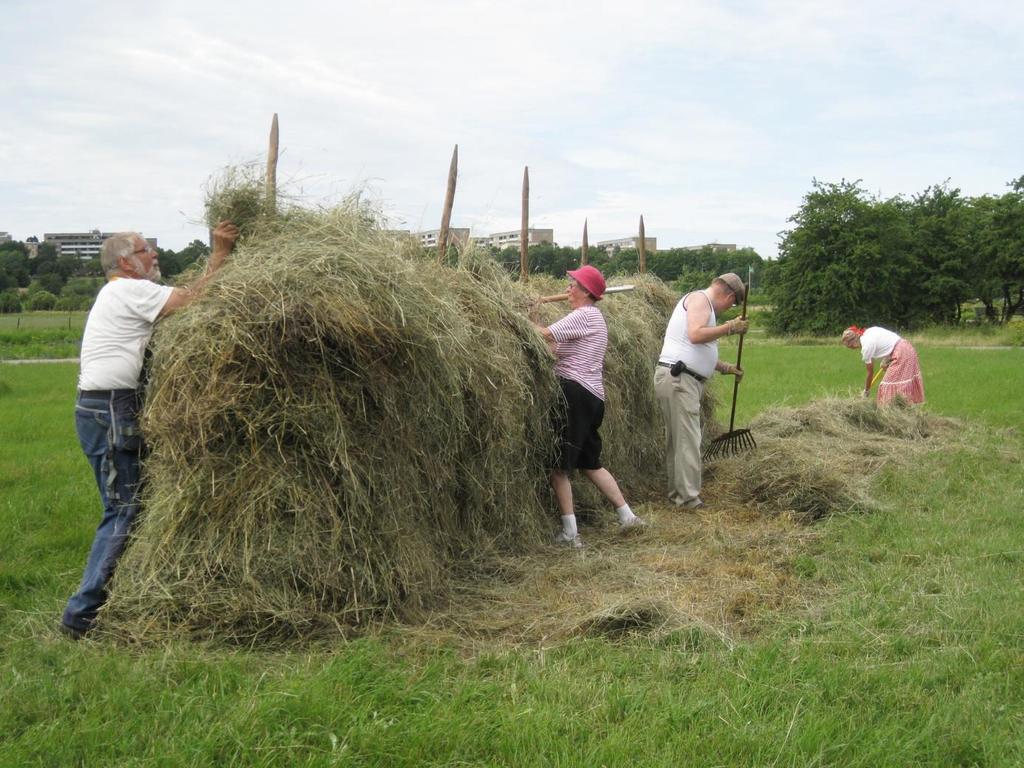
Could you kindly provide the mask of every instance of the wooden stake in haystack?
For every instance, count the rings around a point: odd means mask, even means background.
[[[588,236],[587,219],[585,218],[581,251],[581,260],[580,262],[581,266],[588,264],[588,250],[589,246],[588,241]]]
[[[524,169],[522,192],[522,207],[520,249],[520,279],[524,282],[528,280],[528,233],[529,211],[529,184],[528,165]]]
[[[276,212],[276,179],[279,148],[279,130],[278,115],[274,112],[269,138],[266,175],[265,179],[267,211],[271,213]]]
[[[724,458],[757,448],[756,443],[749,429],[734,430],[734,423],[738,390],[741,377],[735,377],[729,428],[728,432],[712,441],[706,449],[703,455],[704,462],[716,458]],[[741,361],[744,338],[746,334],[741,334],[739,340],[736,364],[737,368],[741,367]],[[747,298],[749,294],[749,282],[745,287],[741,319],[746,320]]]
[[[646,270],[646,253],[645,232],[643,216],[641,214],[639,222],[639,238],[638,247],[639,261],[638,270],[640,274],[644,274]]]
[[[446,257],[450,222],[456,186],[458,158],[458,145],[456,144],[453,151],[448,177],[437,248],[438,248],[437,259],[438,263],[442,263]]]

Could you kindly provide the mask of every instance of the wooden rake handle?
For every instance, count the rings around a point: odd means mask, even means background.
[[[740,379],[735,377],[733,395],[730,419],[729,432],[733,432],[738,390]],[[737,368],[741,367],[743,344],[746,333],[742,333],[739,339],[736,363]],[[745,288],[741,319],[746,320],[747,300],[749,293],[749,283]]]
[[[560,301],[567,300],[569,296],[568,292],[541,297],[533,302],[537,304],[550,303]],[[636,285],[631,285],[612,286],[607,288],[604,293],[605,296],[612,294],[633,291]]]
[[[560,293],[562,294],[551,295],[538,298],[534,303],[539,304],[549,303],[568,300],[568,293]]]

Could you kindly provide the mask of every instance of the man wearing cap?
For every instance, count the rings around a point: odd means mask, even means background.
[[[677,304],[669,321],[654,377],[655,394],[664,417],[666,430],[668,489],[669,499],[678,506],[691,509],[698,508],[704,504],[699,495],[702,481],[700,403],[705,383],[715,371],[742,377],[742,370],[734,365],[718,360],[718,339],[726,335],[746,333],[748,326],[747,320],[736,318],[721,325],[716,324],[716,315],[743,301],[746,289],[742,281],[735,273],[726,273],[714,279],[707,289],[686,294]]]
[[[145,351],[156,322],[192,302],[232,250],[239,233],[236,226],[222,221],[213,232],[213,247],[205,275],[188,287],[172,287],[157,284],[161,276],[156,250],[137,232],[115,234],[102,243],[100,260],[108,281],[99,292],[86,322],[81,349],[81,366],[75,410],[76,431],[83,451],[93,470],[103,509],[78,591],[69,599],[61,620],[61,631],[77,640],[88,632],[107,596],[106,590],[139,507],[140,461],[143,445],[138,423],[142,402],[140,381]]]
[[[604,416],[605,396],[603,384],[603,369],[608,337],[607,328],[602,312],[594,305],[602,298],[606,285],[601,272],[589,264],[568,272],[569,282],[567,296],[572,312],[548,327],[534,326],[548,343],[556,357],[555,371],[565,401],[556,418],[560,447],[558,460],[549,478],[560,511],[563,530],[555,536],[555,543],[574,549],[582,548],[583,542],[578,533],[569,474],[579,468],[616,509],[620,525],[624,530],[641,526],[645,523],[631,511],[612,475],[600,463],[601,441],[599,430]]]

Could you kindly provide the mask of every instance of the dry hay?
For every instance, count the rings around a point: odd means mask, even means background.
[[[413,619],[447,600],[453,575],[495,557],[538,550],[557,523],[545,470],[554,446],[548,418],[557,392],[550,353],[528,322],[523,307],[547,285],[514,283],[493,261],[467,254],[455,268],[436,265],[408,240],[383,231],[371,211],[351,203],[329,211],[291,208],[271,219],[258,209],[241,228],[250,234],[195,305],[161,323],[153,341],[153,370],[143,422],[151,452],[145,464],[144,514],[116,574],[101,624],[116,635],[142,641],[174,634],[244,643],[348,631],[387,616]],[[649,379],[672,296],[658,280],[634,278],[640,289],[602,304],[609,318],[607,463],[630,492],[660,483],[660,421]],[[551,320],[568,308],[545,306],[539,316]],[[210,220],[227,215],[212,205]]]
[[[811,611],[813,602],[808,585],[794,576],[794,563],[816,531],[787,518],[744,515],[735,508],[711,504],[698,512],[681,510],[666,504],[643,504],[637,509],[649,522],[648,529],[623,535],[610,523],[586,529],[587,547],[579,553],[555,550],[496,560],[487,568],[454,584],[451,603],[403,629],[401,634],[413,644],[447,643],[474,653],[502,647],[544,647],[576,637],[597,637],[609,641],[643,639],[655,641],[671,636],[682,637],[687,645],[732,644],[737,638],[758,631],[766,615],[783,610]]]
[[[453,643],[471,649],[556,643],[572,637],[594,636],[606,639],[682,637],[686,646],[734,642],[736,638],[757,631],[766,619],[781,611],[814,614],[824,599],[821,585],[795,577],[796,562],[819,532],[810,523],[828,515],[880,508],[870,492],[882,468],[898,468],[959,438],[957,423],[911,407],[897,405],[882,409],[859,399],[828,398],[793,408],[777,408],[766,412],[751,423],[759,449],[709,465],[704,490],[707,506],[696,513],[661,504],[644,504],[638,511],[651,522],[649,528],[633,535],[620,535],[608,521],[586,531],[587,548],[576,557],[561,551],[508,559],[455,584],[456,600],[405,632],[417,641]]]
[[[800,407],[777,407],[760,414],[749,426],[758,443],[758,450],[717,461],[707,468],[707,484],[711,495],[742,505],[751,505],[764,514],[787,514],[808,522],[834,513],[875,510],[878,505],[870,491],[877,473],[884,467],[899,467],[925,449],[935,447],[930,438],[949,435],[954,422],[898,401],[886,408],[878,408],[873,402],[851,398],[825,398]]]
[[[266,195],[264,171],[259,163],[252,162],[244,165],[225,168],[222,173],[211,178],[207,185],[206,223],[211,229],[222,221],[230,221],[238,227],[242,238],[250,238],[259,231],[273,226],[280,216],[276,206],[271,207]],[[294,209],[290,206],[285,205],[285,211]]]

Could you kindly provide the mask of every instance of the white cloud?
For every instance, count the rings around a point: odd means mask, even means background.
[[[305,195],[338,197],[368,181],[389,213],[415,227],[436,227],[452,143],[461,145],[455,223],[481,231],[518,228],[519,185],[524,164],[531,167],[533,221],[553,226],[560,242],[578,242],[585,216],[594,240],[634,232],[639,214],[663,246],[714,240],[753,245],[768,255],[812,179],[863,178],[866,188],[911,195],[948,177],[971,194],[997,192],[1024,167],[1019,137],[1024,119],[1018,42],[1024,21],[1020,3],[844,2],[602,2],[586,5],[545,2],[391,2],[337,6],[294,0],[285,11],[236,2],[164,0],[149,4],[104,3],[99,10],[66,0],[42,0],[5,7],[5,29],[48,29],[45,45],[34,35],[8,36],[0,50],[0,70],[18,75],[0,80],[9,119],[0,130],[0,227],[21,237],[59,229],[139,227],[177,248],[205,232],[199,225],[204,179],[223,165],[263,156],[271,114],[281,114],[281,178],[297,180]]]

